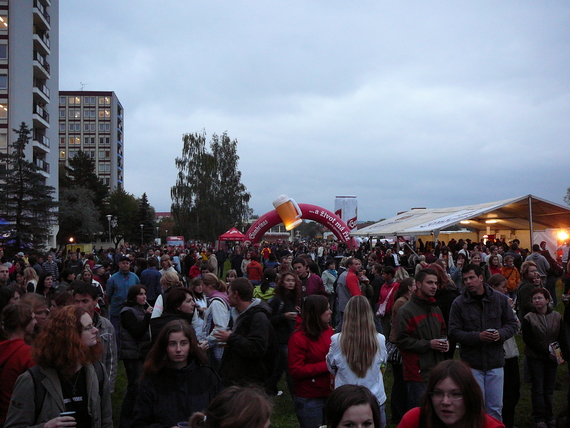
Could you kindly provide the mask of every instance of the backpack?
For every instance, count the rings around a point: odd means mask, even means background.
[[[47,392],[42,383],[43,379],[45,379],[45,374],[41,372],[40,367],[36,365],[28,370],[32,378],[35,392],[35,416],[34,420],[36,424],[43,406],[45,398]],[[99,387],[99,394],[101,397],[105,378],[104,370],[101,362],[98,361],[93,364],[98,381]]]

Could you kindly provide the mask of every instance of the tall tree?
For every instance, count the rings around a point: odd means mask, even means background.
[[[146,193],[143,194],[139,201],[139,209],[137,218],[139,226],[143,224],[143,242],[140,244],[147,244],[152,242],[155,234],[154,223],[154,209],[150,205]],[[140,230],[139,235],[140,237]]]
[[[183,135],[183,148],[181,157],[176,158],[175,163],[179,171],[176,185],[171,188],[171,196],[173,200],[171,211],[177,225],[176,232],[185,236],[214,241],[218,235],[234,225],[240,227],[244,224],[251,213],[248,203],[251,197],[246,188],[241,182],[241,173],[238,168],[237,139],[231,140],[225,132],[220,136],[213,134],[209,146],[209,151],[206,145],[206,132],[199,133]]]
[[[109,194],[109,200],[108,213],[113,216],[112,239],[116,247],[123,239],[128,242],[137,242],[141,239],[137,237],[137,231],[140,235],[140,227],[137,221],[137,216],[139,208],[139,204],[137,200],[134,196],[123,189],[117,187]]]
[[[31,131],[23,121],[18,129],[12,130],[18,134],[18,139],[11,144],[9,152],[1,155],[2,160],[7,166],[0,171],[0,197],[2,201],[0,205],[0,217],[5,221],[0,226],[0,230],[4,236],[8,236],[7,246],[12,248],[16,252],[29,247],[43,247],[47,242],[50,230],[55,223],[55,210],[57,205],[54,199],[55,188],[46,184],[46,180],[39,167],[32,161],[26,159],[25,149],[30,140]]]
[[[568,188],[567,191],[566,196],[564,198],[565,203],[568,205],[570,205],[570,188]]]
[[[94,234],[107,230],[107,220],[103,214],[105,210],[109,188],[95,173],[95,161],[83,151],[79,151],[76,156],[69,160],[69,166],[60,169],[59,180],[60,195],[59,200],[59,221],[60,227],[58,238],[58,243],[67,243],[69,238],[73,236],[77,242],[88,242],[92,240]]]

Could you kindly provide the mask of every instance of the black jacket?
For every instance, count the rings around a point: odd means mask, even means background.
[[[255,383],[263,384],[272,372],[275,363],[277,342],[275,333],[269,319],[270,307],[259,299],[253,299],[252,303],[247,309],[232,320],[234,325],[233,332],[227,340],[227,346],[224,351],[219,372],[221,378],[225,386],[239,384]]]
[[[178,422],[185,421],[195,412],[204,410],[221,389],[221,382],[213,370],[207,366],[199,366],[192,361],[187,367],[180,369],[164,368],[157,373],[142,380],[133,413],[133,420],[130,428],[150,427],[155,428],[171,427],[176,426]]]

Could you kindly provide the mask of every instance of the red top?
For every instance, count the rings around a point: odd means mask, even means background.
[[[246,268],[246,272],[250,281],[261,281],[263,273],[263,270],[260,263],[254,260],[251,260],[249,264],[248,264]]]
[[[289,372],[294,381],[294,389],[295,395],[304,398],[319,398],[328,397],[331,393],[331,378],[326,363],[326,356],[329,350],[331,342],[331,338],[334,333],[331,327],[327,328],[315,342],[309,338],[302,329],[294,332],[289,341],[288,350]]]
[[[0,343],[0,366],[4,366],[0,372],[0,423],[4,423],[12,394],[14,385],[18,377],[25,372],[29,368],[35,365],[31,356],[31,347],[25,343],[24,339],[13,339],[4,341]]]
[[[362,295],[361,289],[360,288],[358,276],[351,270],[349,270],[349,271],[346,278],[346,285],[352,296],[358,295]]]
[[[403,417],[398,426],[398,428],[419,428],[420,412],[420,407],[416,407],[408,411]],[[486,414],[485,416],[486,418],[484,428],[503,428],[506,426],[504,424],[491,416]]]

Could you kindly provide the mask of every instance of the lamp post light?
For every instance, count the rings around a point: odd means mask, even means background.
[[[141,248],[143,245],[144,241],[143,232],[144,224],[140,224],[141,232]]]
[[[165,243],[168,244],[167,238],[168,236],[168,229],[166,229],[165,232]]]
[[[112,215],[106,215],[106,217],[108,221],[108,233],[109,243],[111,243],[111,221]]]

